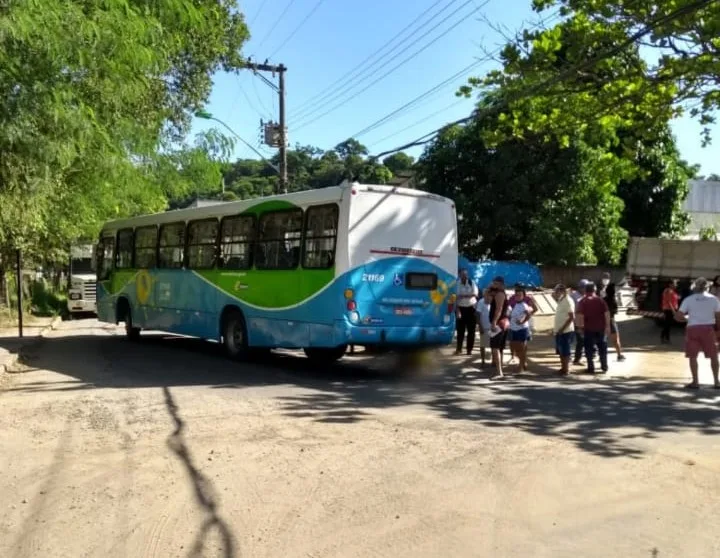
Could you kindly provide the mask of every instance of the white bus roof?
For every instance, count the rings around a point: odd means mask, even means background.
[[[344,192],[351,188],[361,191],[370,191],[416,197],[425,197],[452,204],[452,200],[419,190],[383,185],[362,184],[345,181],[341,185],[286,194],[221,203],[209,206],[176,210],[111,221],[103,225],[103,230],[112,231],[143,226],[193,220],[239,214],[248,208],[267,201],[286,201],[301,206],[341,201]]]

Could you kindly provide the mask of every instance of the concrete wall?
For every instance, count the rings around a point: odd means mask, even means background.
[[[596,282],[600,280],[601,276],[604,272],[609,272],[613,282],[618,283],[625,277],[626,271],[624,267],[601,266],[576,266],[572,267],[550,266],[540,266],[544,287],[551,288],[558,284],[563,284],[569,287],[577,285],[581,279],[587,279]]]

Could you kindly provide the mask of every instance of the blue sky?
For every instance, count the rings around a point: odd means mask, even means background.
[[[456,98],[453,92],[471,76],[479,76],[498,65],[486,59],[505,42],[502,36],[536,23],[542,17],[552,21],[552,13],[537,15],[530,10],[530,0],[397,0],[353,2],[345,0],[249,0],[241,3],[252,35],[243,52],[255,60],[287,65],[287,114],[290,144],[308,144],[328,149],[365,128],[454,75],[461,74],[411,108],[358,138],[374,154],[408,143],[448,122],[469,115],[474,100]],[[259,144],[260,120],[277,119],[277,94],[249,70],[238,74],[217,73],[207,109],[268,157],[274,151]],[[682,155],[690,162],[700,164],[704,173],[720,172],[720,164],[712,154],[718,147],[701,148],[699,126],[686,117],[673,125]],[[235,150],[238,157],[257,157],[239,141]],[[215,126],[209,121],[195,120],[193,133]],[[427,9],[428,13],[403,33],[404,29]],[[409,151],[418,156],[420,148]],[[474,63],[472,70],[460,72]],[[720,142],[716,127],[715,139]]]

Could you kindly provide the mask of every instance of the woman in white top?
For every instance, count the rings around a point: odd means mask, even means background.
[[[515,297],[517,301],[510,311],[510,322],[509,326],[511,347],[518,360],[518,372],[527,371],[527,343],[530,336],[530,326],[529,322],[532,315],[532,308],[528,303],[524,302],[526,295],[525,286],[517,285],[515,289]]]
[[[467,355],[471,354],[474,346],[476,325],[476,312],[475,307],[477,303],[478,295],[478,289],[476,284],[469,278],[467,270],[463,269],[460,273],[459,279],[457,283],[457,303],[458,309],[456,318],[457,338],[456,355],[461,354],[464,339],[467,332]]]
[[[693,285],[693,293],[683,300],[676,315],[677,321],[687,321],[686,331],[685,354],[688,359],[693,382],[686,385],[687,389],[699,389],[698,370],[698,356],[701,350],[706,358],[710,359],[714,380],[714,389],[720,389],[718,350],[717,345],[720,322],[720,301],[713,295],[707,292],[709,284],[705,278],[698,278]]]

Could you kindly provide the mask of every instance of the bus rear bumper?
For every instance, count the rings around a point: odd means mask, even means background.
[[[447,345],[452,342],[455,329],[454,325],[450,326],[423,327],[419,326],[403,327],[391,326],[353,325],[346,323],[340,322],[336,331],[336,336],[340,341],[338,345],[344,344],[388,348],[433,347]]]

